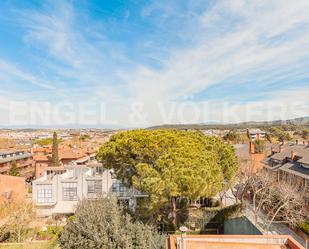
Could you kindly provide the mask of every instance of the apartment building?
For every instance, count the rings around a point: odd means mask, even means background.
[[[17,168],[21,176],[22,176],[29,180],[33,178],[35,175],[35,164],[31,153],[24,151],[0,151],[0,174],[8,174],[13,163],[16,163]]]
[[[49,174],[45,173],[44,176],[34,181],[33,182],[32,198],[39,215],[46,217],[58,214],[73,214],[79,201],[85,198],[90,199],[94,199],[102,195],[112,194],[131,208],[134,209],[136,206],[136,199],[138,198],[147,197],[148,196],[132,188],[128,188],[117,179],[113,178],[111,170],[104,169],[100,166],[96,167],[90,167],[79,165],[66,165],[64,174]]]

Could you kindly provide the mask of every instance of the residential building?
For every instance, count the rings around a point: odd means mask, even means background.
[[[94,199],[102,195],[111,194],[115,196],[121,201],[127,204],[130,208],[134,209],[136,205],[136,198],[145,197],[148,196],[132,188],[129,188],[116,179],[112,177],[112,171],[105,169],[100,165],[96,167],[90,167],[79,165],[66,165],[64,174],[49,174],[45,173],[43,177],[33,181],[33,201],[38,211],[38,215],[43,216],[50,216],[58,214],[73,214],[79,201],[85,198],[90,199]]]
[[[275,175],[278,181],[284,181],[288,183],[298,183],[301,188],[306,188],[308,195],[307,197],[309,201],[309,142],[301,144],[297,142],[277,146],[272,148],[272,155],[263,161],[265,170]]]
[[[0,175],[0,205],[7,202],[14,200],[18,200],[23,199],[26,197],[27,191],[26,182],[24,177],[19,177],[7,175]]]
[[[0,151],[0,174],[8,174],[13,163],[17,163],[16,164],[19,174],[29,180],[33,178],[35,175],[35,166],[33,158],[31,153],[24,151]]]
[[[301,245],[294,239],[290,236],[286,235],[188,235],[184,234],[182,235],[170,235],[166,242],[166,249],[231,249],[292,249],[303,249],[305,248]]]
[[[248,129],[247,132],[249,136],[250,139],[253,140],[262,140],[266,138],[266,132],[259,129]]]
[[[235,152],[238,158],[240,163],[243,165],[248,165],[246,166],[251,168],[250,169],[246,169],[251,171],[252,172],[256,172],[262,169],[263,167],[262,161],[266,158],[267,152],[266,154],[267,148],[270,146],[266,145],[265,146],[265,152],[256,152],[254,142],[250,141],[248,142],[250,143],[238,144],[233,145],[235,149]]]
[[[96,148],[91,147],[87,148],[72,148],[68,146],[59,146],[58,150],[59,160],[59,167],[62,167],[67,164],[74,162],[78,165],[85,165],[94,161],[95,161],[95,156]],[[52,150],[51,146],[46,146],[44,147],[32,148],[33,157],[35,162],[36,178],[42,177],[46,171],[51,169],[52,165]]]

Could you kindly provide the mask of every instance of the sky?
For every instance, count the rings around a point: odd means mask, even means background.
[[[0,123],[2,127],[28,126],[93,127],[121,128],[142,127],[164,124],[191,123],[232,123],[251,120],[258,121],[294,118],[309,115],[309,0],[303,0],[232,0],[228,1],[214,0],[160,0],[146,1],[142,0],[38,1],[0,0]]]

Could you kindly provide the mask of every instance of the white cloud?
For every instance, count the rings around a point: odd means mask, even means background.
[[[191,28],[201,32],[194,34],[192,43],[186,47],[170,49],[164,58],[159,58],[160,65],[159,69],[143,64],[137,60],[130,59],[127,50],[118,43],[114,43],[107,38],[101,25],[97,23],[90,23],[86,27],[82,27],[80,17],[72,5],[64,2],[47,9],[43,12],[23,12],[22,22],[27,31],[26,40],[29,44],[45,48],[48,55],[46,68],[54,73],[60,80],[57,85],[58,91],[65,93],[63,101],[71,100],[77,103],[83,98],[91,102],[105,102],[110,118],[122,124],[132,126],[166,123],[221,121],[230,122],[251,119],[265,120],[277,118],[278,110],[284,109],[280,114],[281,118],[287,118],[299,115],[309,115],[304,108],[291,108],[291,102],[287,99],[296,100],[308,108],[309,82],[301,87],[289,86],[290,90],[280,89],[269,91],[267,100],[243,103],[235,99],[236,104],[226,103],[220,98],[215,102],[204,100],[194,106],[186,100],[194,99],[194,95],[214,85],[228,83],[231,78],[238,80],[238,84],[249,84],[272,85],[274,81],[291,82],[308,77],[309,45],[309,15],[309,4],[308,0],[290,1],[284,0],[257,1],[235,0],[231,1],[216,1],[214,5],[200,16],[190,10],[183,16],[197,18],[191,22],[199,26]],[[156,27],[158,28],[174,14],[169,5],[164,8],[155,2],[142,11],[143,18],[151,18],[154,12],[162,18]],[[43,87],[52,87],[49,83],[11,67],[12,74]],[[183,37],[192,35],[184,29]],[[0,64],[0,69],[8,66],[4,63]],[[149,40],[149,49],[155,45]]]

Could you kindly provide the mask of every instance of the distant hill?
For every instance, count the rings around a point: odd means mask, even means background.
[[[209,124],[205,123],[206,124],[166,124],[157,126],[153,126],[146,129],[181,129],[179,130],[194,129],[202,130],[205,129],[235,129],[256,128],[285,125],[298,126],[309,126],[309,116],[306,117],[302,117],[293,119],[286,120],[264,121],[258,122],[260,121],[254,121],[244,122],[232,124],[227,124],[213,123]]]

